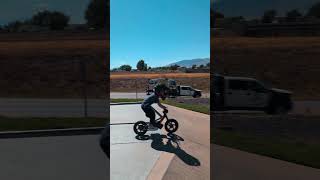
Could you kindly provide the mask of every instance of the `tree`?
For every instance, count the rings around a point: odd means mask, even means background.
[[[91,1],[89,4],[85,13],[85,17],[87,21],[87,25],[90,27],[92,27],[98,29],[103,29],[109,27],[110,23],[109,12],[110,12],[109,8],[110,4],[108,0],[91,0]]]
[[[20,21],[14,21],[10,23],[8,23],[8,25],[6,27],[7,30],[11,32],[16,32],[19,28],[22,24],[23,25],[24,24]]]
[[[133,68],[129,65],[123,65],[119,67],[120,70],[127,71],[131,71],[132,69]]]
[[[46,10],[46,11],[39,12],[32,17],[30,21],[31,24],[44,27],[48,27],[52,30],[61,30],[65,28],[68,25],[70,18],[64,14],[60,12],[56,11],[51,12]]]
[[[142,71],[146,69],[147,67],[145,66],[147,66],[144,61],[145,60],[140,60],[139,62],[138,60],[137,66],[136,66],[139,71]]]
[[[297,19],[303,16],[302,13],[300,13],[298,9],[293,9],[295,10],[288,11],[286,14],[286,20],[289,22],[293,22],[297,21]]]
[[[265,11],[263,16],[262,18],[262,22],[265,23],[272,23],[275,19],[277,14],[276,10],[269,10]]]
[[[147,71],[148,70],[148,66],[145,62],[144,66],[143,71]]]
[[[192,69],[196,69],[197,67],[197,65],[192,65]]]
[[[198,67],[201,69],[205,68],[204,67],[204,65],[202,64]]]
[[[316,18],[320,18],[320,2],[319,2],[315,4],[309,9],[309,10],[307,14],[307,16],[316,17]]]
[[[170,70],[174,70],[175,71],[176,69],[177,71],[180,66],[176,64],[175,64],[171,66],[170,65]]]
[[[210,63],[208,63],[207,62],[206,67],[210,67]]]

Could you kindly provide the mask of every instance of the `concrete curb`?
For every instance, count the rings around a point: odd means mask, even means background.
[[[41,137],[60,136],[66,136],[85,135],[95,135],[100,134],[105,127],[93,127],[89,128],[79,128],[59,129],[55,129],[41,130],[21,131],[12,131],[0,132],[0,139],[5,139],[24,138]]]
[[[110,103],[110,105],[131,105],[140,104],[143,102],[124,102],[120,103]]]

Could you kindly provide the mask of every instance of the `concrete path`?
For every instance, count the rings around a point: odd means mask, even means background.
[[[161,179],[204,179],[210,179],[209,165],[210,155],[210,149],[209,138],[210,132],[209,117],[210,116],[169,106],[169,117],[179,119],[180,128],[174,137],[168,137],[164,131],[159,131],[148,132],[147,140],[137,140],[133,131],[133,124],[124,124],[127,123],[133,123],[140,120],[147,120],[139,105],[119,105],[110,107],[111,133],[111,167],[110,171],[112,180],[120,179],[141,180],[150,179],[154,180]],[[169,139],[177,139],[172,144],[168,143]],[[175,142],[179,142],[178,146]]]
[[[0,179],[15,180],[27,179],[30,180],[87,180],[98,179],[105,180],[109,178],[109,161],[100,149],[97,135],[86,135],[84,136],[72,136],[50,137],[32,138],[10,139],[0,139],[0,146],[1,151],[0,156],[0,167],[1,171],[0,175]]]
[[[320,180],[320,170],[291,163],[258,155],[245,152],[229,148],[216,145],[211,145],[212,154],[211,159],[211,164],[212,178],[216,180],[252,180],[250,179],[259,180]]]
[[[195,179],[200,180],[210,180],[210,116],[205,114],[195,112],[183,109],[170,106],[169,109],[169,117],[175,119],[179,121],[179,129],[176,134],[185,140],[180,142],[180,149],[177,149],[173,152],[168,152],[174,155],[174,156],[163,178],[165,180],[191,180]],[[157,172],[157,169],[154,170]]]
[[[159,157],[160,153],[150,147],[150,141],[142,141],[135,139],[136,135],[133,131],[133,123],[140,120],[146,120],[145,116],[139,105],[118,105],[116,106],[110,106],[110,120],[111,124],[110,137],[110,142],[111,146],[110,151],[111,156],[110,180],[117,180],[119,179],[124,180],[145,180]],[[158,131],[152,133],[161,133],[159,129]],[[123,123],[132,123],[130,124],[121,124]],[[152,132],[147,132],[149,134]]]

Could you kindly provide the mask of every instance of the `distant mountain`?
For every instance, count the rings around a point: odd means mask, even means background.
[[[204,65],[208,64],[210,62],[210,58],[198,58],[200,59],[184,60],[180,61],[173,63],[172,63],[166,66],[170,66],[177,65],[181,67],[187,67],[189,68],[193,66],[191,65],[198,65],[196,66]]]

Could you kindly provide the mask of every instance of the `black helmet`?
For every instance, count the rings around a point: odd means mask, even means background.
[[[164,84],[159,84],[155,86],[155,91],[156,93],[163,92],[167,93],[169,90],[169,88]]]

